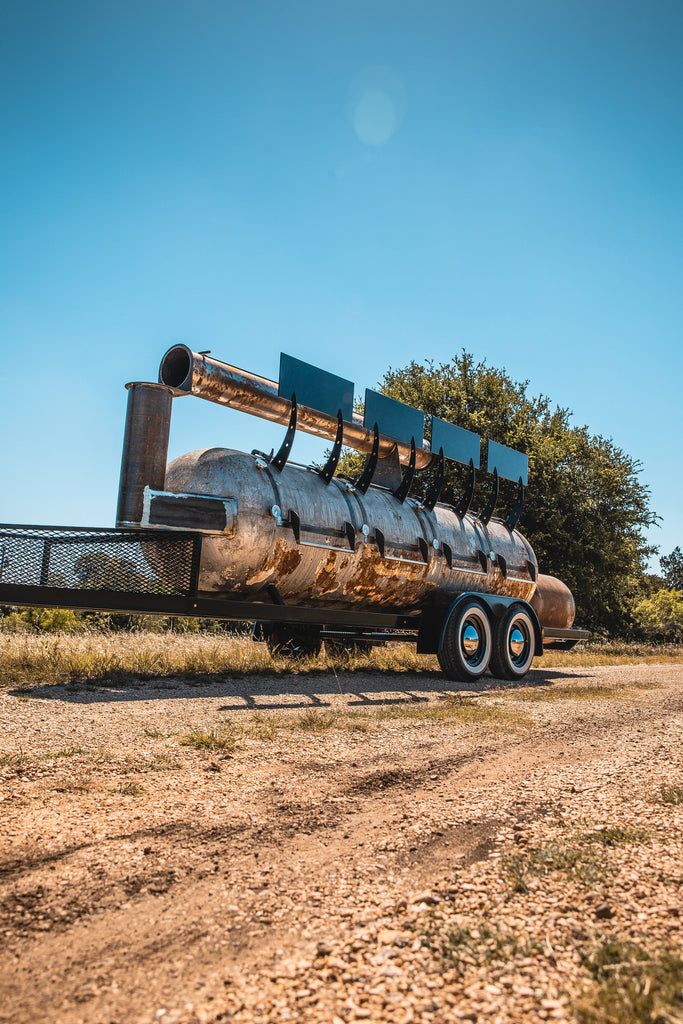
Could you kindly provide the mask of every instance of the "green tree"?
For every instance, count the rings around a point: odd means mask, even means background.
[[[633,601],[641,595],[647,558],[656,550],[647,543],[643,531],[657,519],[650,508],[649,492],[639,478],[641,465],[607,438],[593,435],[586,426],[572,425],[570,411],[553,405],[547,396],[530,397],[527,382],[514,382],[504,370],[497,369],[463,351],[446,364],[412,362],[400,369],[389,369],[378,387],[384,394],[425,411],[428,432],[434,415],[488,438],[529,454],[529,484],[519,527],[533,545],[542,572],[558,576],[573,590],[577,605],[577,623],[595,630],[623,635],[631,627]],[[453,500],[461,491],[466,473],[448,461],[442,501]],[[472,508],[484,508],[490,488],[490,476],[480,472]],[[514,503],[515,485],[502,480],[498,511],[510,509]],[[416,478],[413,493],[424,493],[435,470],[429,469]],[[358,472],[359,457],[346,458],[342,472]]]
[[[668,587],[683,591],[683,554],[679,545],[667,556],[663,556],[660,560],[660,566],[663,572],[664,579]]]
[[[653,596],[640,601],[635,608],[636,619],[643,632],[649,639],[664,641],[683,641],[683,593],[677,590],[662,589]]]

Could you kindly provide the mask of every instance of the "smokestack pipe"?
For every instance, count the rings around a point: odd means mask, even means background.
[[[230,408],[249,413],[287,426],[292,402],[279,396],[277,383],[193,351],[185,345],[176,345],[169,349],[161,360],[159,382],[173,389],[176,395],[191,394]],[[334,440],[338,426],[336,414],[332,415],[303,406],[298,406],[297,429],[328,440]],[[344,421],[344,444],[364,453],[372,452],[373,430],[364,427],[360,415],[354,413],[352,422]],[[400,462],[408,464],[411,456],[411,445],[380,434],[380,458],[389,457],[396,448]],[[433,454],[421,446],[423,438],[417,438],[416,469],[423,469],[429,465]]]
[[[164,490],[168,449],[173,392],[171,388],[155,383],[133,382],[126,384],[128,397],[116,518],[116,527],[122,527],[140,524],[143,510],[144,490],[147,485],[154,490]]]

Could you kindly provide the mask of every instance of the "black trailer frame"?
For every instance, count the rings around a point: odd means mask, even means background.
[[[285,605],[272,590],[263,601],[217,598],[198,591],[203,533],[172,529],[64,527],[0,524],[0,606],[55,607],[77,610],[291,624],[320,627],[321,638],[350,643],[414,642],[422,653],[438,653],[441,631],[440,624],[448,618],[452,606],[406,613]],[[539,632],[535,652],[540,655],[544,648],[570,648],[590,635],[584,630],[545,628]],[[522,601],[493,594],[471,594],[493,610]]]

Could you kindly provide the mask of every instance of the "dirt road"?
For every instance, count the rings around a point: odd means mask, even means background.
[[[125,687],[59,686],[0,693],[2,772],[0,880],[0,1021],[63,1022],[327,1021],[487,1021],[683,1019],[681,976],[683,852],[683,665],[533,671],[524,689],[502,688],[492,681],[456,696],[443,694],[439,677],[349,674],[213,682],[205,687],[167,680]],[[651,1009],[666,1016],[627,1017],[624,1000]]]

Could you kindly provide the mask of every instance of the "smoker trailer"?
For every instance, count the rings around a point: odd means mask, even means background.
[[[572,628],[576,608],[570,590],[559,580],[539,573],[534,549],[517,529],[528,472],[527,456],[488,440],[485,471],[491,474],[491,495],[483,512],[470,511],[476,473],[480,468],[481,439],[475,434],[433,416],[430,442],[424,440],[424,413],[367,389],[363,416],[354,411],[354,384],[282,353],[279,382],[264,379],[177,344],[163,356],[158,383],[128,383],[128,402],[115,529],[0,525],[0,604],[38,606],[253,621],[255,637],[286,653],[316,652],[323,642],[341,648],[397,641],[416,643],[418,652],[436,654],[447,678],[465,682],[477,679],[488,669],[498,678],[521,679],[545,647],[571,647],[589,633]],[[189,394],[288,426],[280,449],[269,453],[213,448],[187,453],[166,466],[172,399]],[[323,468],[296,464],[288,459],[297,428],[334,442],[329,459]],[[441,500],[447,458],[470,468],[465,492],[453,504]],[[335,474],[343,445],[367,453],[364,468],[355,481]],[[494,517],[500,476],[517,483],[517,502],[505,519]],[[409,497],[416,472],[432,466],[432,485],[423,501]]]

